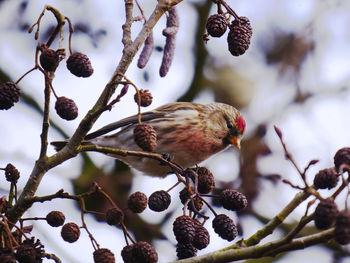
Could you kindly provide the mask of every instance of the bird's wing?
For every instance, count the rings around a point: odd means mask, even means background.
[[[85,140],[90,140],[110,132],[119,128],[133,124],[138,122],[138,115],[134,115],[123,119],[109,124],[89,134],[85,137]],[[143,121],[147,121],[152,120],[157,118],[161,118],[165,116],[165,113],[154,111],[149,111],[151,112],[146,112],[141,114],[141,120]]]

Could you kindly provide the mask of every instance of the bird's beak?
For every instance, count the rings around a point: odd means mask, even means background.
[[[229,143],[235,146],[239,149],[240,149],[240,144],[241,138],[239,137],[229,137],[228,139]]]

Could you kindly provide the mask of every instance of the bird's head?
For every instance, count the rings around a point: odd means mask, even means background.
[[[216,138],[222,140],[223,146],[233,145],[240,149],[240,142],[244,134],[246,128],[246,124],[244,119],[240,112],[235,108],[229,105],[220,103],[214,103],[210,106],[213,106],[209,119],[213,120],[214,125],[213,126],[212,132]]]
[[[243,136],[245,131],[246,125],[244,118],[238,112],[238,114],[235,118],[229,119],[227,121],[227,125],[228,131],[227,136],[223,139],[225,140],[230,144],[234,145],[235,146],[239,149],[240,147],[240,142]]]

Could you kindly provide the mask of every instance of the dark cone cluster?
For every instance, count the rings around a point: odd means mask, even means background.
[[[203,226],[200,222],[188,216],[184,215],[179,217],[175,220],[173,225],[173,229],[176,239],[178,242],[176,250],[178,259],[182,259],[192,257],[196,255],[198,249],[202,249],[208,246],[210,239],[209,233]]]
[[[319,204],[317,206],[314,213],[314,220],[315,224],[318,229],[326,229],[332,226],[338,213],[338,209],[336,204],[335,203],[332,199],[324,199],[326,200],[321,200]]]
[[[188,209],[192,211],[199,211],[202,209],[203,205],[203,201],[197,196],[195,196],[188,204]],[[191,196],[187,188],[186,187],[180,191],[179,194],[180,199],[182,204],[185,204],[187,201]]]
[[[78,240],[80,236],[80,229],[78,225],[72,222],[64,224],[61,230],[61,235],[64,241],[71,243],[72,243]]]
[[[336,153],[334,157],[334,164],[337,171],[339,171],[340,167],[340,166],[345,165],[349,165],[350,167],[350,147],[345,147],[340,149],[336,152]]]
[[[41,53],[39,58],[40,62],[40,64],[44,70],[51,72],[54,72],[57,68],[59,64],[60,60],[59,55],[55,50],[47,48],[44,48]]]
[[[115,259],[114,255],[109,249],[105,248],[99,248],[93,252],[94,263],[115,263]]]
[[[150,209],[154,211],[159,212],[166,210],[169,206],[171,202],[171,197],[168,192],[164,191],[165,190],[161,190],[159,191],[153,192],[150,196],[148,200],[148,205]]]
[[[121,252],[122,260],[123,258],[124,263],[135,263],[135,259],[133,257],[132,252],[134,245],[135,244],[130,244],[132,245],[128,245],[123,248]]]
[[[16,183],[18,180],[20,176],[20,172],[17,170],[15,166],[10,163],[5,167],[5,176],[7,181],[9,182]]]
[[[346,245],[350,243],[350,212],[347,210],[340,212],[339,213],[336,218],[334,234],[334,237],[337,242],[342,245]]]
[[[79,52],[74,52],[67,60],[67,67],[69,71],[73,74],[78,77],[88,77],[92,75],[94,70],[93,69],[91,63],[89,59],[86,55]]]
[[[195,235],[196,227],[195,229],[195,224],[194,220],[191,217],[184,215],[176,218],[173,224],[173,230],[176,240],[180,243],[191,243]]]
[[[144,193],[137,191],[129,196],[127,203],[128,207],[132,212],[136,213],[140,213],[144,211],[146,209],[147,205],[147,197]]]
[[[19,263],[35,263],[36,258],[37,254],[35,249],[31,244],[27,244],[25,243],[20,245],[16,252],[16,258]]]
[[[210,237],[209,233],[205,227],[199,222],[195,220],[195,235],[192,241],[192,244],[195,248],[200,250],[205,248],[209,245],[210,241]]]
[[[152,245],[144,241],[139,241],[133,246],[132,251],[132,257],[134,258],[135,262],[152,263],[156,263],[158,260],[158,255],[156,251]]]
[[[10,252],[3,252],[5,253],[0,253],[0,262],[3,263],[17,263],[16,258],[15,260],[15,255]]]
[[[108,209],[106,213],[106,221],[109,225],[113,225],[120,226],[124,219],[124,214],[122,210],[120,208],[116,207],[111,207],[113,208]]]
[[[176,250],[178,259],[184,259],[196,256],[197,250],[191,243],[178,243],[176,246]]]
[[[63,226],[61,225],[63,225],[65,221],[65,217],[63,213],[59,211],[52,211],[46,215],[46,220],[49,225],[53,227]]]
[[[333,188],[337,185],[338,179],[338,175],[336,171],[332,168],[327,168],[329,169],[325,169],[321,170],[315,175],[314,182],[313,182],[315,187],[321,189],[329,189]]]
[[[237,235],[238,233],[237,228],[232,219],[227,216],[224,214],[220,214],[216,216],[212,222],[212,225],[215,232],[216,233],[222,238],[228,241],[232,241]]]
[[[142,89],[139,91],[140,95],[140,106],[145,107],[151,105],[153,98],[152,94],[148,91],[150,90],[144,90]],[[138,93],[135,93],[134,98],[135,102],[138,103]]]
[[[244,54],[249,47],[250,43],[250,40],[252,36],[252,28],[249,19],[245,17],[240,17],[239,19],[235,19],[230,25],[230,29],[227,40],[228,44],[228,48],[230,52],[233,56],[238,56]]]
[[[136,126],[134,130],[134,139],[136,143],[141,149],[145,151],[152,152],[156,149],[157,143],[157,134],[153,127],[150,125],[143,123],[141,123]]]
[[[1,83],[0,86],[0,110],[7,110],[11,108],[11,107],[15,105],[13,104],[19,101],[20,94],[20,90],[16,84],[12,82],[8,81],[9,82]]]
[[[78,115],[78,109],[74,101],[70,99],[63,96],[62,97],[58,97],[55,104],[55,109],[58,115],[62,118],[66,120],[71,120],[75,119]]]
[[[205,167],[199,167],[196,171],[198,175],[198,192],[202,194],[206,194],[210,192],[214,189],[215,185],[215,180],[213,175],[210,171],[210,170]]]
[[[206,24],[206,28],[209,35],[213,37],[220,37],[226,32],[227,28],[227,22],[225,16],[221,14],[214,14],[209,17]]]
[[[39,239],[35,240],[34,236],[30,239],[27,239],[23,241],[23,242],[17,249],[15,256],[18,262],[21,263],[37,263],[42,262],[42,258],[44,257],[44,247],[41,243]],[[0,261],[1,262],[8,262],[6,261]],[[10,262],[12,261],[7,261]]]
[[[248,202],[245,196],[241,193],[235,190],[231,189],[224,189],[220,194],[220,200],[223,207],[228,210],[236,211],[240,211],[244,209],[247,206]]]

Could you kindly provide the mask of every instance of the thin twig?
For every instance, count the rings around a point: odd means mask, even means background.
[[[91,151],[104,153],[107,154],[111,154],[123,156],[132,156],[145,157],[157,160],[167,165],[172,169],[177,172],[181,174],[184,172],[183,168],[177,164],[166,159],[160,154],[147,152],[137,151],[131,151],[107,147],[103,147],[95,145],[81,145],[78,149],[79,152]]]
[[[45,258],[54,260],[56,263],[62,263],[62,262],[56,255],[51,253],[52,254],[48,253],[43,253],[43,255]]]

